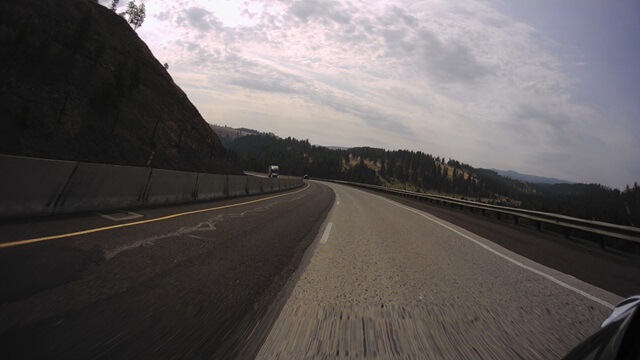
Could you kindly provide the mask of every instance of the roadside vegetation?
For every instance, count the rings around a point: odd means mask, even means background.
[[[223,144],[235,155],[246,170],[262,172],[271,164],[279,164],[282,174],[298,176],[307,174],[311,177],[342,180],[394,187],[415,191],[444,194],[477,201],[561,214],[570,216],[631,226],[640,226],[640,188],[637,183],[622,190],[614,189],[598,184],[534,184],[501,176],[493,170],[475,168],[450,158],[406,150],[389,150],[366,147],[359,147],[347,149],[334,149],[310,144],[308,140],[299,140],[290,137],[280,138],[272,134],[253,134],[223,140]]]

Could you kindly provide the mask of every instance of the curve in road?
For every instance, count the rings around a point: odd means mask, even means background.
[[[325,186],[311,184],[307,190],[282,193],[277,196],[260,196],[216,202],[216,206],[206,203],[138,210],[138,215],[155,221],[124,220],[136,225],[0,249],[0,344],[3,359],[50,358],[218,358],[253,357],[270,324],[268,320],[271,307],[313,241],[333,202],[334,193]],[[4,243],[109,226],[115,222],[94,213],[0,223]]]
[[[321,237],[308,265],[302,273],[260,352],[258,358],[275,359],[357,357],[408,358],[512,358],[535,359],[558,358],[597,329],[610,312],[610,304],[618,302],[620,297],[522,257],[466,230],[422,212],[357,189],[337,184],[328,184],[336,193],[336,203],[328,220],[327,230]]]

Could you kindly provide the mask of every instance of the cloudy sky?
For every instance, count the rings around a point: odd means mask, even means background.
[[[640,1],[538,0],[320,1],[247,1],[145,0],[148,17],[138,33],[161,62],[170,64],[169,72],[208,122],[235,127],[246,127],[330,146],[366,146],[416,150],[455,159],[477,167],[496,168],[583,182],[598,182],[619,189],[640,179]]]

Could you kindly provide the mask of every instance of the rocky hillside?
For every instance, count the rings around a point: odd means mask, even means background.
[[[112,11],[90,0],[3,0],[0,4],[0,79],[0,153],[57,159],[151,167],[179,170],[224,173],[239,173],[239,166],[227,161],[227,154],[219,139],[168,73],[126,21]]]

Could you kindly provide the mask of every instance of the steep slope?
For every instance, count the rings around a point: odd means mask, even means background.
[[[0,153],[58,159],[139,166],[149,166],[167,169],[224,173],[239,173],[238,166],[226,161],[226,152],[220,141],[184,93],[173,81],[165,69],[122,17],[90,0],[5,0],[0,3],[0,112]]]

